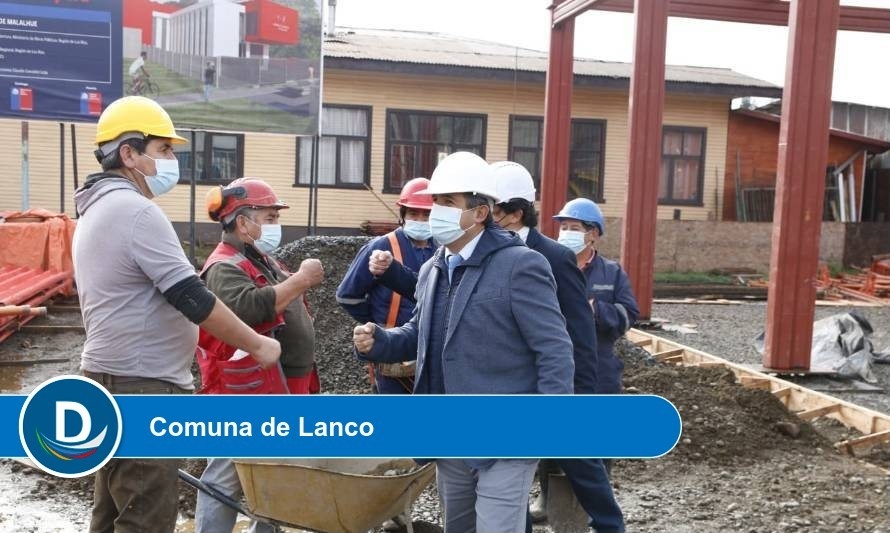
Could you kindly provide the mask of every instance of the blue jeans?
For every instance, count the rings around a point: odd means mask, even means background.
[[[237,511],[202,491],[198,489],[195,517],[195,533],[232,533],[237,517]],[[239,500],[243,492],[234,464],[231,459],[221,458],[212,458],[207,461],[207,466],[201,477],[201,481],[212,486],[235,500]],[[270,524],[251,520],[249,533],[274,533],[281,532],[279,528]]]

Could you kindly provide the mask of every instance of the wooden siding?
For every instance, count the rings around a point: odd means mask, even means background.
[[[485,157],[491,163],[508,157],[509,119],[511,115],[544,116],[544,86],[529,84],[360,72],[327,70],[325,74],[324,103],[371,106],[370,183],[375,192],[383,189],[385,157],[385,122],[387,109],[476,113],[487,115]],[[682,219],[712,220],[722,210],[724,170],[729,102],[728,97],[667,94],[664,118],[665,125],[693,126],[707,128],[703,207],[682,206]],[[573,117],[606,120],[606,145],[604,167],[604,214],[610,217],[623,216],[627,171],[627,92],[576,88],[574,94]],[[308,215],[308,188],[294,187],[295,141],[293,136],[249,133],[245,135],[244,164],[245,175],[266,179],[292,208],[282,212],[282,224],[305,227]],[[58,177],[58,122],[31,122],[31,205],[55,210],[59,208]],[[320,190],[318,222],[321,227],[357,228],[365,220],[393,220],[393,214],[367,190],[324,188]],[[7,191],[0,209],[18,209],[20,201],[16,195],[20,189],[20,121],[4,119],[0,121],[0,133],[6,164],[0,178]],[[97,171],[98,166],[91,153],[95,127],[91,124],[77,124],[79,166],[81,184],[86,174]],[[187,221],[189,214],[189,191],[187,186],[181,186],[159,199],[159,203],[174,221]],[[196,220],[207,221],[201,210],[207,186],[198,186]],[[66,152],[68,197],[71,193],[70,141],[67,137]],[[674,206],[659,206],[658,218],[672,218]],[[396,194],[381,195],[393,209]],[[68,201],[68,212],[74,211]]]

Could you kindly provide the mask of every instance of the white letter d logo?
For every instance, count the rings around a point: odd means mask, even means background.
[[[56,401],[56,441],[67,443],[75,443],[85,441],[89,435],[91,430],[91,418],[86,408],[81,403],[66,401]],[[82,425],[80,433],[74,436],[69,436],[66,431],[66,411],[72,411],[79,415],[81,419]]]

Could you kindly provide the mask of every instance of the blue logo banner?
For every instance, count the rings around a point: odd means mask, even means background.
[[[648,395],[502,396],[476,395],[418,396],[398,395],[184,396],[114,395],[122,418],[120,442],[114,457],[231,457],[235,458],[300,457],[521,458],[602,457],[653,458],[668,453],[680,438],[681,420],[675,407],[662,397]],[[0,455],[1,457],[23,457],[23,435],[13,429],[18,427],[26,397],[0,395]],[[96,432],[112,417],[104,400],[98,397],[98,402],[80,401],[96,421],[91,431]],[[97,442],[92,435],[80,435],[76,417],[86,418],[81,408],[65,432],[68,438]],[[41,413],[50,418],[65,411],[48,405]],[[57,422],[45,419],[44,426],[55,429]]]

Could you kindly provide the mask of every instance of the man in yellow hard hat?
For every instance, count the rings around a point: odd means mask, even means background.
[[[264,366],[276,364],[281,353],[278,341],[255,332],[240,320],[207,290],[189,263],[168,218],[151,199],[172,190],[180,175],[172,144],[187,142],[177,134],[168,114],[155,101],[134,95],[112,102],[98,120],[95,154],[104,171],[90,175],[74,196],[79,218],[73,241],[74,270],[86,334],[81,363],[82,373],[116,394],[174,394],[191,392],[194,388],[191,367],[197,343],[199,325],[223,341],[250,353]],[[89,533],[132,532],[173,533],[178,509],[178,460],[113,459],[96,473],[94,501]]]

